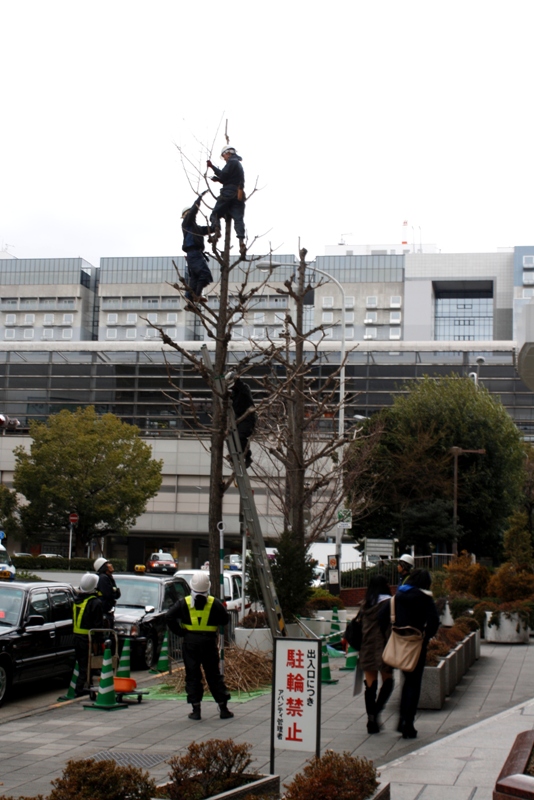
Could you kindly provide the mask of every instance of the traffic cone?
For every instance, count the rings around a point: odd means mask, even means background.
[[[128,637],[124,642],[120,657],[118,668],[116,673],[116,677],[121,678],[130,678],[130,640]]]
[[[96,702],[89,704],[84,704],[84,708],[96,710],[103,710],[108,711],[128,708],[127,704],[117,704],[116,699],[110,642],[106,642],[98,691]]]
[[[341,671],[353,671],[356,669],[358,660],[358,653],[348,644],[345,666],[340,668]]]
[[[340,624],[337,607],[334,606],[333,609],[331,625],[331,634],[340,633]]]
[[[321,684],[334,684],[339,681],[331,678],[331,674],[329,664],[329,659],[326,644],[323,640],[322,644],[321,657]]]
[[[166,632],[162,645],[158,661],[156,668],[149,669],[149,674],[156,674],[169,671],[168,644],[168,633]]]
[[[76,662],[74,668],[69,686],[66,694],[58,697],[57,701],[61,702],[65,701],[76,698],[76,687],[77,679],[79,676],[79,667],[78,662]]]

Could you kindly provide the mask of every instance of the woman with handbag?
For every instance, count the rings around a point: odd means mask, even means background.
[[[417,731],[413,725],[419,699],[428,641],[435,635],[439,626],[439,617],[430,588],[432,579],[428,570],[416,569],[408,577],[405,583],[397,589],[395,597],[380,613],[380,621],[383,631],[388,624],[392,624],[392,636],[402,635],[403,632],[420,634],[420,650],[414,668],[409,671],[403,669],[404,681],[401,697],[399,725],[397,729],[405,739],[417,738]],[[389,648],[389,644],[384,656],[387,661]]]
[[[383,662],[382,655],[386,641],[386,636],[379,623],[379,616],[381,608],[385,605],[389,606],[391,591],[385,576],[379,575],[370,579],[361,612],[362,630],[362,641],[359,656],[359,665],[364,673],[365,695],[364,693],[367,716],[367,730],[370,735],[380,732],[379,716],[390,696],[394,686],[393,675],[393,669]],[[379,671],[381,675],[382,684],[377,697]]]

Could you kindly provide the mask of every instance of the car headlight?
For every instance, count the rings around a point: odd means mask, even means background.
[[[115,629],[117,633],[132,637],[137,637],[139,634],[139,629],[137,624],[133,624],[124,622],[115,622]]]

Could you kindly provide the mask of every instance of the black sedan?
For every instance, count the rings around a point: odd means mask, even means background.
[[[137,574],[114,574],[114,578],[121,592],[121,596],[117,602],[115,609],[115,629],[119,637],[121,647],[126,638],[130,639],[131,656],[134,666],[150,668],[157,663],[166,630],[165,615],[168,609],[181,598],[191,593],[186,581],[178,576],[157,576]]]
[[[60,676],[69,678],[73,671],[75,657],[73,640],[72,617],[73,590],[70,585],[48,581],[26,583],[13,581],[8,583],[0,583],[0,705],[9,695],[13,685],[25,682],[41,680],[45,682],[50,678]]]

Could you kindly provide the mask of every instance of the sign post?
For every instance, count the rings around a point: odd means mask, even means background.
[[[75,512],[71,512],[69,515],[69,549],[68,553],[69,563],[69,570],[70,568],[70,564],[72,548],[72,544],[73,526],[78,523],[79,519],[79,515]]]

